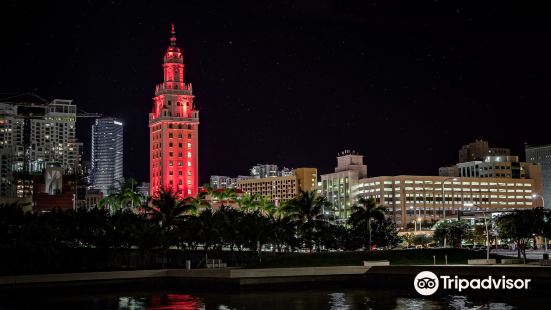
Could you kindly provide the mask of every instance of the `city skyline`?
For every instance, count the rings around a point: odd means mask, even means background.
[[[478,14],[467,4],[422,4],[413,8],[415,13],[428,12],[415,17],[405,15],[407,5],[401,10],[393,10],[378,3],[376,8],[357,4],[345,5],[338,10],[326,10],[323,6],[336,7],[336,2],[309,3],[305,1],[293,7],[283,4],[267,8],[262,2],[244,10],[236,5],[232,17],[221,14],[229,7],[222,4],[206,9],[197,3],[168,8],[164,5],[70,4],[66,18],[49,18],[56,15],[56,6],[37,7],[30,11],[24,4],[13,3],[8,10],[17,16],[29,13],[34,22],[19,21],[2,31],[7,45],[24,47],[4,51],[2,87],[5,92],[34,92],[48,99],[59,98],[71,99],[82,109],[120,118],[128,126],[125,147],[132,156],[126,158],[125,175],[144,181],[148,179],[148,145],[144,128],[152,101],[151,86],[161,79],[159,63],[166,45],[166,34],[171,22],[176,23],[184,56],[188,59],[189,77],[199,98],[197,104],[202,114],[202,127],[199,183],[206,183],[210,175],[237,175],[256,162],[271,162],[290,167],[315,166],[322,174],[332,170],[334,154],[343,149],[355,149],[365,155],[369,175],[426,174],[435,176],[439,167],[454,163],[460,146],[476,139],[484,139],[499,147],[510,147],[515,154],[523,154],[524,144],[549,144],[544,130],[545,113],[536,113],[551,96],[548,90],[549,46],[541,39],[550,25],[534,9],[526,7],[520,9],[492,4],[477,5]],[[89,120],[78,120],[76,133],[85,146],[89,145]],[[104,24],[89,23],[103,13],[108,14]],[[406,153],[414,158],[415,166],[399,160]],[[197,13],[182,17],[172,11]],[[260,19],[267,21],[254,27]]]

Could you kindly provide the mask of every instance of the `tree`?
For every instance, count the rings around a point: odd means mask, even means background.
[[[290,218],[295,225],[306,248],[311,252],[313,247],[314,235],[318,223],[324,221],[322,210],[330,205],[324,197],[317,196],[316,191],[301,191],[298,196],[286,202],[281,208],[281,212],[286,216]]]
[[[398,246],[402,242],[402,238],[398,234],[398,229],[395,223],[389,218],[386,218],[381,221],[374,221],[372,224],[372,236],[373,240],[378,247],[394,248]]]
[[[375,201],[372,197],[367,199],[363,197],[359,199],[358,204],[352,207],[352,213],[349,219],[349,223],[354,227],[365,227],[368,235],[368,249],[371,250],[372,248],[372,221],[375,220],[380,221],[384,220],[385,216],[385,208],[382,206],[377,206]]]
[[[161,189],[157,194],[157,196],[153,198],[150,205],[145,206],[145,209],[150,212],[161,221],[161,224],[163,227],[170,228],[175,218],[184,214],[194,213],[195,209],[194,210],[195,206],[186,202],[186,200],[182,200],[170,189]]]
[[[232,202],[236,201],[237,197],[237,193],[235,189],[231,188],[224,188],[224,189],[212,191],[212,197],[215,198],[220,201],[221,205],[228,205],[230,201],[231,202]]]
[[[135,186],[136,188],[137,181],[131,178],[121,184],[121,190],[119,194],[119,198],[122,208],[128,208],[132,210],[137,207],[141,207],[146,201],[146,198],[142,194],[135,191]]]
[[[262,248],[268,241],[270,234],[271,225],[270,224],[270,220],[262,215],[258,210],[254,212],[249,212],[244,214],[242,222],[243,231],[246,235],[245,239],[247,243],[248,248],[256,250],[256,252],[260,263],[262,259],[261,256],[261,252]]]
[[[285,217],[281,215],[279,215],[271,218],[270,238],[270,242],[274,245],[275,250],[281,252],[284,245],[286,244],[287,250],[292,250],[298,246],[297,239],[295,235],[295,228],[294,224],[289,217]]]
[[[21,233],[21,229],[24,223],[24,214],[21,208],[14,203],[12,204],[4,204],[0,205],[0,247],[15,248],[17,243],[17,239],[20,233]]]
[[[412,243],[413,245],[414,243],[415,234],[411,233],[407,233],[402,236],[403,241],[406,243],[407,247],[407,248],[411,247]]]
[[[454,247],[459,248],[461,247],[462,241],[470,237],[470,225],[465,221],[459,220],[461,221],[441,221],[436,224],[433,236],[434,240],[442,244],[446,238]]]
[[[546,216],[542,208],[536,208],[532,209],[517,210],[511,213],[504,214],[497,218],[496,223],[498,227],[500,237],[513,240],[517,248],[517,257],[520,258],[521,254],[526,261],[526,247],[530,240],[536,235],[544,234],[545,220]]]
[[[134,190],[137,181],[133,179],[128,179],[124,182],[119,182],[119,191],[111,194],[103,198],[99,201],[98,206],[108,206],[111,212],[115,212],[121,209],[126,208],[133,209],[137,207],[142,207],[146,201],[146,197],[139,193]]]
[[[194,212],[194,206],[186,203],[186,201],[182,200],[170,189],[161,189],[153,199],[150,204],[147,205],[143,208],[152,214],[153,219],[157,219],[160,224],[162,234],[161,235],[161,243],[163,246],[163,266],[166,257],[166,253],[172,242],[176,240],[178,229],[176,225],[176,219],[184,214]]]
[[[471,235],[471,238],[473,245],[481,244],[485,244],[486,240],[486,230],[485,225],[474,225],[474,228]]]
[[[420,235],[415,235],[413,239],[413,243],[416,245],[419,245],[425,248],[426,247],[432,242],[431,238],[424,234],[418,234]]]
[[[244,194],[238,201],[238,206],[239,204],[240,209],[246,212],[254,212],[258,211],[265,216],[272,216],[276,213],[277,209],[275,205],[269,200],[265,197],[258,194],[254,194],[252,195],[248,194]]]

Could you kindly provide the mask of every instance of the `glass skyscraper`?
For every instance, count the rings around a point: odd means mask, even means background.
[[[123,123],[115,118],[109,117],[104,117],[96,120],[94,125],[92,125],[92,143],[90,181],[92,188],[100,190],[105,196],[120,189],[120,184],[123,180]]]

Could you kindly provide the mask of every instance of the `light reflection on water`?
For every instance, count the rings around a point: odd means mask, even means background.
[[[545,293],[529,297],[517,296],[515,300],[510,296],[497,297],[485,296],[445,296],[426,298],[416,295],[391,291],[359,289],[297,289],[289,290],[236,291],[213,292],[199,291],[191,293],[176,290],[172,291],[141,291],[133,293],[110,293],[91,295],[68,295],[34,297],[15,300],[0,300],[0,309],[39,309],[68,308],[81,310],[88,309],[138,310],[145,309],[165,310],[180,309],[184,310],[207,309],[229,310],[234,309],[288,310],[297,309],[305,310],[316,309],[346,310],[363,309],[410,309],[414,310],[451,309],[476,309],[507,310],[521,308],[533,309],[540,308],[545,309],[548,302],[545,298]]]

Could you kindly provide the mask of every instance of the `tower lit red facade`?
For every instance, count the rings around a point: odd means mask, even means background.
[[[150,195],[155,196],[160,189],[171,190],[179,196],[183,198],[196,195],[198,187],[198,137],[199,111],[195,109],[191,83],[184,84],[184,64],[182,52],[176,45],[174,26],[172,24],[172,35],[170,39],[170,44],[163,60],[164,82],[156,86],[153,109],[149,116],[150,140]]]

